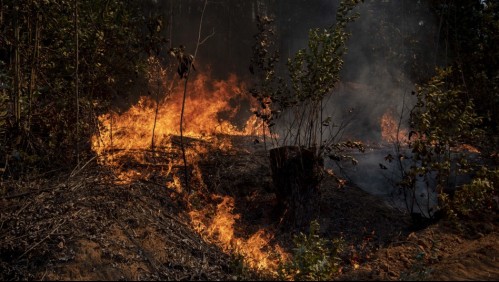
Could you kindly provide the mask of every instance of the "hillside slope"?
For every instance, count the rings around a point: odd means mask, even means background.
[[[201,206],[207,211],[206,218],[214,218],[222,196],[233,199],[234,236],[244,238],[262,228],[271,233],[272,244],[279,244],[285,252],[291,253],[293,232],[280,227],[272,218],[272,209],[275,202],[266,155],[262,148],[248,145],[248,140],[244,140],[229,150],[210,150],[199,164],[205,186],[187,194],[165,187],[165,179],[153,172],[157,167],[128,163],[121,168],[135,168],[136,177],[130,182],[121,182],[112,171],[93,162],[69,175],[21,180],[5,180],[0,183],[0,280],[249,280],[270,278],[242,266],[238,257],[217,241],[217,235],[210,238],[198,233],[189,213]],[[410,220],[403,213],[388,206],[380,199],[348,184],[341,186],[330,176],[322,183],[321,218],[321,236],[330,239],[342,237],[345,242],[341,271],[337,280],[499,280],[498,216],[494,215],[463,223],[464,232],[460,232],[444,220],[420,230],[413,229]]]

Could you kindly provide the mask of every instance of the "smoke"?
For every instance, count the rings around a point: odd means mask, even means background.
[[[342,82],[330,101],[328,112],[333,113],[338,120],[352,119],[351,126],[345,136],[366,141],[379,141],[379,120],[382,114],[388,110],[401,114],[403,110],[406,114],[412,102],[409,93],[414,90],[414,83],[422,80],[421,74],[426,75],[432,72],[435,61],[436,32],[438,28],[429,9],[429,2],[424,0],[412,1],[367,0],[360,4],[357,11],[361,16],[348,27],[351,33],[343,71],[341,76]],[[256,32],[256,15],[265,14],[274,16],[277,29],[276,43],[281,55],[280,71],[284,70],[287,58],[292,57],[297,50],[307,46],[309,30],[313,28],[324,28],[334,24],[339,1],[322,0],[318,1],[298,0],[255,0],[241,1],[220,0],[208,2],[203,21],[200,40],[207,39],[199,48],[196,60],[196,72],[209,73],[215,79],[225,79],[234,73],[244,81],[250,78],[249,65]],[[201,0],[172,0],[159,1],[150,7],[151,15],[160,13],[167,24],[163,35],[170,40],[162,54],[166,59],[168,47],[184,45],[188,53],[193,53],[196,47],[203,4]]]
[[[341,76],[341,82],[328,101],[323,115],[332,117],[333,122],[337,124],[348,121],[348,125],[343,134],[344,139],[352,139],[368,142],[381,142],[380,118],[387,110],[394,114],[396,119],[400,119],[402,128],[407,126],[408,114],[416,98],[410,94],[415,88],[415,83],[423,81],[432,73],[435,66],[439,27],[430,10],[428,0],[365,0],[356,10],[360,16],[357,20],[349,25],[351,36],[347,44],[348,50]],[[254,36],[257,32],[256,23],[256,15],[274,15],[277,29],[275,40],[281,56],[279,71],[285,70],[285,61],[294,55],[297,50],[307,47],[309,29],[324,28],[334,24],[339,1],[323,0],[250,0],[244,1],[215,0],[209,1],[204,16],[201,33],[201,40],[207,39],[199,48],[195,64],[198,73],[209,73],[213,79],[227,79],[231,74],[235,74],[243,81],[252,81],[248,68],[252,54],[252,47],[255,43]],[[170,39],[169,48],[184,45],[188,53],[193,53],[196,46],[203,4],[201,0],[172,0],[170,1],[158,1],[152,13],[159,13],[171,24],[165,31],[165,36]],[[372,171],[379,171],[377,160],[370,159],[365,163],[372,166]],[[246,105],[238,105],[248,112],[242,116],[248,117],[249,104],[245,101]],[[377,181],[371,176],[365,179]]]
[[[333,96],[331,106],[336,113],[340,109],[349,109],[351,113],[355,113],[355,117],[344,136],[364,141],[379,142],[381,137],[380,132],[380,120],[382,115],[388,111],[392,112],[402,122],[401,127],[407,127],[408,114],[416,98],[409,94],[415,90],[415,83],[425,79],[420,77],[421,73],[427,74],[431,73],[420,61],[430,61],[434,47],[432,31],[436,28],[430,12],[425,1],[366,1],[359,5],[357,11],[360,17],[348,27],[352,35],[347,43],[348,51],[345,57],[345,62],[341,77],[342,85]]]
[[[436,53],[438,27],[429,8],[427,1],[364,1],[356,10],[360,16],[349,28],[351,36],[347,44],[348,52],[344,59],[345,63],[341,76],[341,82],[328,100],[324,116],[331,116],[336,125],[348,121],[348,126],[343,133],[343,138],[376,143],[382,143],[380,121],[382,116],[387,112],[392,113],[397,121],[401,121],[401,127],[408,127],[409,112],[415,101],[412,91],[416,90],[416,83],[423,81],[431,74],[436,63]],[[404,196],[400,195],[395,183],[401,180],[401,167],[392,163],[387,163],[383,158],[389,154],[398,155],[388,146],[381,149],[368,151],[362,154],[353,153],[359,164],[354,166],[348,163],[334,163],[329,161],[325,163],[366,191],[383,197],[394,206],[404,209]],[[291,57],[299,48],[306,48],[308,40],[308,30],[312,28],[324,28],[334,23],[335,14],[339,1],[301,1],[288,1],[286,7],[279,6],[278,18],[280,53],[285,57]],[[435,195],[431,193],[418,181],[418,201],[435,205]],[[405,161],[402,166],[409,167],[411,161]]]
[[[438,26],[429,8],[429,0],[412,1],[366,0],[358,6],[359,18],[348,26],[351,36],[347,44],[348,52],[344,58],[345,63],[341,76],[341,82],[329,100],[324,116],[331,116],[337,124],[349,120],[349,126],[345,131],[345,138],[376,142],[380,142],[380,117],[389,110],[404,122],[405,127],[409,111],[415,99],[410,94],[415,88],[415,83],[422,81],[432,72],[436,62],[436,57]],[[256,0],[240,1],[219,0],[208,2],[204,15],[200,37],[203,42],[199,47],[195,64],[197,73],[209,73],[213,79],[226,79],[232,74],[236,74],[244,83],[252,80],[248,69],[256,32],[256,15],[274,15],[277,29],[276,44],[281,56],[279,71],[284,75],[286,58],[293,57],[297,50],[307,47],[309,30],[313,28],[324,28],[334,24],[339,1],[323,0]],[[171,0],[152,3],[149,8],[151,15],[161,15],[166,24],[163,34],[169,41],[162,54],[163,58],[169,58],[166,51],[171,47],[185,46],[187,52],[193,53],[196,47],[204,0]]]
[[[382,115],[389,111],[399,118],[403,127],[407,126],[408,114],[416,98],[410,95],[415,89],[415,83],[423,81],[432,73],[435,60],[436,33],[438,28],[433,18],[427,1],[407,1],[371,0],[360,4],[356,11],[360,16],[355,22],[350,24],[349,29],[351,36],[347,44],[348,52],[344,58],[345,62],[341,77],[341,82],[330,98],[323,116],[331,116],[336,124],[348,121],[350,126],[344,131],[344,137],[369,142],[381,142],[380,120]],[[309,30],[313,28],[325,28],[334,24],[339,1],[315,1],[292,0],[288,1],[270,1],[275,16],[278,33],[276,40],[281,56],[280,72],[284,72],[286,59],[293,56],[299,49],[307,47]]]

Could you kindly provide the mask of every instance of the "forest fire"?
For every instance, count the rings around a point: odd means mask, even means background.
[[[234,214],[234,198],[227,196],[223,197],[221,196],[213,195],[214,200],[221,201],[216,208],[215,215],[208,219],[207,214],[211,213],[207,210],[191,211],[190,214],[193,225],[195,229],[209,240],[213,241],[222,247],[225,251],[229,251],[243,256],[247,264],[254,269],[268,271],[276,273],[279,261],[287,259],[288,255],[276,244],[272,246],[274,250],[271,252],[269,243],[272,238],[265,230],[261,229],[256,232],[247,239],[237,237],[235,233],[235,222],[240,218],[240,214]]]
[[[382,116],[380,120],[381,133],[381,137],[383,141],[388,143],[399,142],[404,143],[408,141],[408,134],[407,130],[401,127],[399,122],[397,122],[392,111],[386,111]]]
[[[184,89],[183,81],[175,81],[168,87],[166,71],[161,65],[153,57],[149,61],[150,66],[149,79],[149,92],[151,96],[142,96],[136,104],[131,106],[126,112],[120,113],[112,112],[100,116],[99,120],[101,125],[99,134],[92,136],[92,150],[98,154],[100,163],[117,168],[121,165],[115,161],[133,151],[138,151],[171,148],[172,138],[180,135],[180,122]],[[229,141],[213,137],[221,135],[240,136],[255,135],[261,126],[256,117],[250,113],[251,102],[245,94],[245,86],[235,75],[231,75],[227,80],[212,80],[208,75],[198,74],[195,78],[191,79],[187,85],[183,127],[183,136],[200,140],[207,141],[221,149],[232,146]],[[143,162],[143,158],[135,155],[136,161]],[[244,104],[248,108],[242,109],[240,104]],[[119,175],[131,174],[126,172]],[[235,125],[239,121],[240,126]],[[168,170],[171,171],[171,163]]]
[[[163,185],[180,195],[186,195],[182,177],[177,173],[183,165],[179,143],[181,106],[184,93],[183,79],[175,85],[171,83],[172,91],[167,90],[166,73],[155,60],[150,59],[150,71],[149,90],[153,97],[141,97],[137,104],[133,105],[124,113],[110,113],[100,116],[101,127],[100,134],[93,137],[92,142],[93,149],[99,157],[99,163],[111,168],[120,182],[130,183],[135,180],[147,178],[151,171],[160,167],[160,173],[166,181]],[[245,85],[233,74],[226,80],[212,80],[208,75],[198,74],[187,83],[186,106],[184,110],[184,123],[183,134],[189,143],[185,151],[190,172],[190,185],[200,191],[205,189],[205,184],[199,162],[210,149],[226,150],[232,147],[230,138],[219,138],[223,136],[252,136],[261,133],[261,125],[251,111],[251,102],[245,95]],[[203,204],[203,208],[197,209],[191,205],[190,215],[192,226],[206,240],[218,245],[225,251],[242,255],[247,265],[257,270],[276,272],[279,258],[286,258],[285,254],[278,245],[272,246],[268,243],[272,236],[261,229],[247,239],[239,238],[236,234],[235,225],[240,216],[233,213],[234,199],[230,197],[222,197],[214,194],[208,196],[212,201],[220,204]],[[157,105],[154,93],[158,93],[162,98]],[[209,218],[212,209],[216,209],[214,217]],[[148,167],[144,170],[137,169],[136,165]],[[234,124],[239,121],[240,127]],[[190,196],[184,196],[185,201]]]
[[[82,281],[272,281],[499,280],[499,220],[499,164],[498,102],[499,76],[499,2],[487,0],[431,1],[296,0],[198,1],[176,0],[94,1],[1,0],[0,15],[0,255],[0,281],[25,280]]]
[[[210,83],[207,75],[198,75],[192,83],[188,85],[185,113],[184,136],[203,139],[217,134],[238,135],[254,135],[258,128],[256,118],[252,116],[248,118],[244,127],[240,129],[231,122],[239,112],[240,108],[231,106],[229,102],[245,99],[243,95],[243,86],[238,86],[239,82],[236,76],[232,76],[226,81],[217,81]],[[124,149],[145,149],[151,147],[151,140],[155,119],[156,102],[150,97],[142,96],[138,103],[122,114],[111,113],[100,116],[99,119],[103,127],[99,136],[94,136],[92,141],[94,150],[98,153],[108,150],[112,147]],[[168,136],[179,134],[181,107],[183,87],[176,87],[171,94],[161,100],[156,119],[155,134],[155,144],[168,143]]]

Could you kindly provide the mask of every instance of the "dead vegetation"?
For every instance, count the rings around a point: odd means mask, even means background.
[[[206,240],[193,228],[189,212],[203,208],[214,212],[221,199],[212,195],[234,197],[234,213],[239,215],[234,228],[235,236],[245,238],[262,228],[273,234],[268,245],[278,244],[290,254],[293,233],[282,228],[272,211],[276,203],[272,189],[267,157],[262,144],[255,144],[250,136],[233,138],[233,148],[224,150],[211,148],[198,164],[205,184],[190,194],[169,189],[164,185],[169,179],[162,170],[165,166],[138,164],[129,157],[121,168],[134,171],[136,177],[129,183],[120,182],[112,171],[93,162],[70,175],[61,175],[47,179],[37,178],[1,181],[0,250],[0,279],[5,280],[223,280],[275,278],[243,266],[235,253],[223,249],[213,240]],[[339,280],[368,280],[471,279],[496,280],[499,276],[496,259],[499,252],[497,245],[497,218],[486,218],[465,236],[442,223],[418,231],[412,230],[409,219],[392,209],[377,198],[349,185],[341,186],[332,177],[323,182],[320,215],[321,236],[328,239],[342,238],[344,242]]]
[[[2,182],[3,191],[1,221],[1,272],[3,280],[206,280],[232,279],[229,273],[229,256],[212,245],[206,243],[191,229],[185,210],[172,193],[157,185],[139,181],[123,185],[115,184],[112,173],[94,165],[86,168],[84,172],[70,178],[59,178],[42,181]]]

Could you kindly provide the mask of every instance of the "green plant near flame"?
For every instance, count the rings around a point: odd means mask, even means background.
[[[340,260],[339,255],[343,245],[341,239],[330,241],[320,237],[319,234],[320,224],[316,221],[311,221],[310,230],[308,235],[301,233],[295,236],[293,240],[295,246],[293,249],[292,259],[280,265],[278,273],[281,280],[306,281],[325,281],[332,280],[339,270],[339,264]]]
[[[309,31],[309,38],[307,47],[297,51],[295,55],[287,60],[287,72],[284,78],[277,74],[279,55],[275,48],[273,39],[276,33],[272,24],[274,20],[270,17],[259,17],[258,26],[259,32],[256,36],[256,43],[253,48],[252,70],[258,78],[258,83],[251,91],[252,95],[260,102],[260,108],[253,113],[265,122],[271,133],[277,133],[276,124],[280,125],[280,137],[272,140],[272,144],[280,146],[301,146],[315,150],[316,157],[321,157],[330,152],[338,137],[338,132],[344,128],[344,124],[335,123],[331,116],[325,116],[325,101],[332,93],[340,79],[340,72],[343,66],[343,56],[347,51],[346,43],[350,36],[346,26],[355,20],[359,15],[353,11],[362,0],[342,0],[336,14],[336,22],[327,28],[323,29],[316,28]]]

